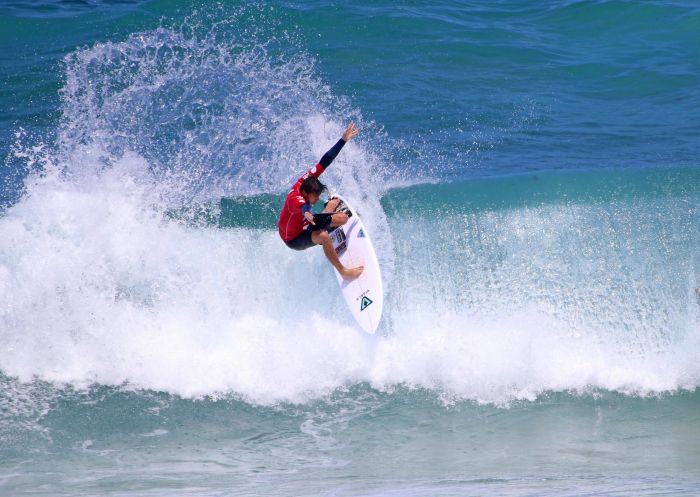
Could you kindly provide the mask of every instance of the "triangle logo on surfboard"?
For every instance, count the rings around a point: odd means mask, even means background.
[[[361,302],[361,306],[360,311],[362,311],[374,302],[372,300],[365,296],[363,296]]]

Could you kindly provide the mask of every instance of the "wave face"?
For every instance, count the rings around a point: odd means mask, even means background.
[[[465,400],[502,405],[554,391],[590,392],[599,389],[644,395],[700,386],[697,279],[700,175],[694,168],[583,171],[572,174],[542,173],[449,183],[426,184],[400,173],[403,144],[392,142],[354,106],[320,81],[311,55],[279,49],[295,40],[267,38],[254,30],[224,37],[226,22],[202,30],[200,26],[162,27],[74,51],[64,59],[65,82],[60,92],[61,117],[54,142],[34,143],[20,135],[12,158],[29,166],[23,196],[0,217],[0,371],[24,383],[39,380],[80,388],[95,384],[162,391],[186,397],[232,395],[253,404],[309,403],[362,383],[388,393],[399,387],[429,390],[446,402]],[[388,304],[378,339],[357,332],[338,295],[335,281],[320,251],[291,252],[279,240],[274,222],[285,189],[337,139],[344,123],[338,116],[359,122],[364,137],[348,145],[324,178],[358,207],[375,240],[386,282]]]
[[[403,343],[410,377],[422,370],[419,383],[443,388],[462,397],[498,402],[510,398],[532,398],[544,391],[586,390],[591,387],[634,393],[659,392],[698,387],[698,324],[700,297],[698,293],[698,217],[700,176],[696,170],[628,171],[553,173],[462,184],[434,185],[389,193],[384,201],[391,213],[390,223],[397,251],[398,266],[392,300],[392,323]]]

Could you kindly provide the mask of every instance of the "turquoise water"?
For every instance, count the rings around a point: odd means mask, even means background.
[[[700,165],[697,158],[700,111],[700,11],[694,2],[456,2],[372,3],[282,2],[253,5],[211,2],[23,0],[0,4],[0,157],[0,495],[301,495],[346,496],[696,495],[700,494],[700,281]],[[377,337],[357,330],[340,297],[331,269],[319,251],[291,252],[276,234],[276,215],[291,182],[333,144],[349,119],[363,129],[324,176],[331,187],[354,200],[377,247],[386,287],[385,313]]]

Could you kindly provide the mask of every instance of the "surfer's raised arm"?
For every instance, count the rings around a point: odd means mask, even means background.
[[[356,136],[359,132],[354,123],[350,123],[344,131],[342,136],[331,149],[328,150],[321,158],[316,166],[300,178],[302,182],[308,177],[318,177],[329,166],[337,156],[347,141],[349,141]],[[301,208],[304,217],[311,225],[315,226],[314,215],[312,212],[312,205],[308,203],[304,203]],[[320,192],[325,191],[325,186],[319,180]],[[337,205],[333,203],[333,208]]]
[[[354,123],[350,123],[342,134],[342,136],[335,145],[324,154],[318,163],[323,167],[324,171],[332,162],[345,144],[347,142],[354,138],[359,132]]]

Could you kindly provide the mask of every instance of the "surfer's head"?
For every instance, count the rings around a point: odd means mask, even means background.
[[[300,187],[300,191],[304,197],[309,203],[314,204],[317,202],[321,194],[327,190],[327,187],[316,177],[310,176],[303,180]]]

